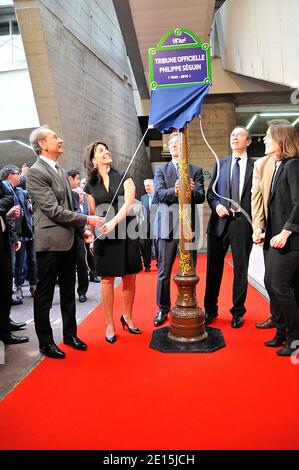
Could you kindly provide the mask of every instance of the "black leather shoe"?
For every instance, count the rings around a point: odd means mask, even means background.
[[[80,296],[79,294],[79,302],[83,303],[87,301],[87,298],[85,294],[81,294]]]
[[[17,323],[10,319],[9,323],[9,327],[10,331],[17,331],[25,327],[26,327],[26,323]]]
[[[275,322],[272,317],[270,317],[266,320],[261,322],[258,322],[255,324],[256,328],[263,329],[268,329],[275,328],[276,326]]]
[[[18,305],[23,304],[23,300],[21,299],[12,299],[11,304],[13,306],[14,306]]]
[[[133,334],[142,334],[141,330],[138,328],[130,328],[125,319],[123,315],[120,317],[120,321],[124,330],[126,327],[130,333]]]
[[[272,340],[271,340],[264,342],[264,345],[268,347],[276,347],[283,346],[283,345],[286,341],[286,336],[277,333]]]
[[[67,337],[63,339],[64,344],[71,346],[76,349],[79,350],[83,351],[87,349],[87,344],[86,344],[77,337],[75,336],[71,337]]]
[[[216,315],[210,314],[206,314],[205,317],[205,324],[208,325],[212,323],[218,316],[216,313]]]
[[[238,328],[242,327],[243,323],[243,319],[241,315],[235,315],[232,320],[231,325],[232,328]]]
[[[154,319],[154,326],[157,327],[163,325],[167,320],[168,316],[168,312],[158,311]]]
[[[8,345],[9,344],[19,344],[24,343],[29,341],[29,337],[23,336],[17,336],[11,333],[11,334],[8,335],[1,338],[0,338],[3,343]]]
[[[276,353],[278,356],[289,357],[293,355],[293,354],[297,352],[298,355],[299,351],[298,347],[292,347],[290,342],[287,342],[282,348],[277,351],[276,352]]]
[[[98,282],[100,282],[100,278],[96,275],[90,275],[90,282],[100,283]]]
[[[117,338],[116,335],[112,335],[114,336],[105,336],[106,341],[111,344],[115,343]]]
[[[62,359],[65,357],[65,353],[59,349],[55,343],[52,343],[44,346],[40,346],[40,352],[47,356],[48,357],[58,359]]]

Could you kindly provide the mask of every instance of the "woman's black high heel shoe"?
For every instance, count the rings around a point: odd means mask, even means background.
[[[116,342],[116,338],[117,339],[116,335],[112,335],[114,336],[105,336],[106,341],[111,344]]]
[[[120,318],[120,320],[123,328],[124,330],[126,326],[128,330],[131,334],[142,334],[142,332],[137,328],[130,328],[125,319],[123,315]]]

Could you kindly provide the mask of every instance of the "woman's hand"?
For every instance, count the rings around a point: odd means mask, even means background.
[[[111,221],[107,222],[103,225],[99,229],[102,234],[107,234],[111,232],[115,227],[116,225],[116,221],[114,217]]]
[[[89,251],[92,256],[94,256],[94,243],[92,242],[90,243],[89,244]]]
[[[292,232],[287,230],[283,229],[279,234],[273,237],[270,241],[270,246],[273,248],[282,248],[284,247],[286,243],[288,238]]]
[[[261,228],[258,228],[254,230],[252,237],[255,244],[262,245],[264,241],[265,237],[265,233],[263,232]]]

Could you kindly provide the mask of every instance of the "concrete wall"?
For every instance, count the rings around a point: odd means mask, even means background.
[[[299,87],[298,69],[299,55],[298,27],[299,7],[299,0],[227,0],[216,13],[216,25],[223,68],[236,73],[296,88]]]
[[[40,122],[48,124],[64,138],[65,146],[64,167],[71,166],[83,170],[82,152],[85,145],[99,138],[108,144],[113,154],[115,166],[120,169],[125,169],[141,138],[140,130],[134,103],[125,47],[111,0],[19,0],[14,2],[23,40]],[[139,152],[133,165],[131,173],[140,189],[144,178],[151,176],[151,170],[144,145]]]

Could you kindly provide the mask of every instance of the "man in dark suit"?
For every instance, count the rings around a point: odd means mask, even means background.
[[[64,343],[80,350],[87,350],[87,345],[77,337],[77,332],[75,302],[75,288],[76,230],[82,234],[85,241],[92,242],[92,235],[85,225],[97,226],[104,221],[98,216],[88,216],[74,212],[71,188],[64,171],[57,162],[63,151],[63,141],[55,132],[44,126],[33,131],[30,136],[30,143],[39,158],[30,169],[27,178],[27,188],[32,199],[35,222],[35,245],[37,260],[38,279],[34,299],[34,319],[41,352],[49,357],[56,358],[64,358],[65,354],[55,344],[49,316],[54,294],[55,284],[58,277],[60,292],[60,301],[63,324],[63,331]]]
[[[153,252],[154,252],[157,260],[157,253],[155,241],[156,241],[153,235],[152,226],[152,221],[154,220],[156,208],[157,208],[155,192],[154,181],[151,179],[145,179],[144,182],[144,186],[146,193],[141,198],[142,207],[142,211],[141,234],[142,236],[140,240],[141,251],[144,267],[146,272],[149,272],[151,267],[151,261]]]
[[[234,267],[233,300],[233,306],[231,310],[233,317],[231,325],[234,329],[243,326],[243,316],[246,311],[244,304],[246,299],[248,280],[247,282],[249,257],[252,246],[251,205],[251,188],[252,184],[253,160],[247,157],[247,147],[252,143],[248,130],[242,127],[237,127],[231,132],[230,143],[232,151],[232,156],[220,160],[219,167],[215,165],[207,194],[207,200],[212,211],[207,228],[207,262],[206,289],[204,303],[206,316],[204,321],[209,325],[218,315],[218,300],[224,265],[224,259],[229,247],[231,247]]]
[[[0,181],[0,280],[0,335],[0,340],[6,344],[18,344],[28,342],[29,338],[25,336],[17,336],[11,333],[12,332],[25,324],[17,325],[10,318],[12,287],[12,269],[11,252],[8,234],[8,218],[15,219],[20,216],[20,206],[14,206],[14,200],[13,196],[4,185]]]
[[[178,166],[179,158],[179,149],[178,134],[175,132],[169,136],[169,150],[172,157],[171,161],[165,165],[158,166],[155,173],[154,182],[158,205],[154,226],[155,235],[158,240],[158,268],[157,303],[159,310],[154,319],[154,324],[156,327],[162,325],[167,319],[167,315],[171,308],[170,295],[170,280],[172,268],[176,257],[179,237],[179,207],[178,202],[179,180]],[[190,164],[189,169],[190,187],[192,195],[191,204],[191,223],[193,232],[195,228],[196,204],[202,204],[205,198],[204,181],[202,169]],[[191,252],[194,267],[196,266],[197,250],[195,249]]]

